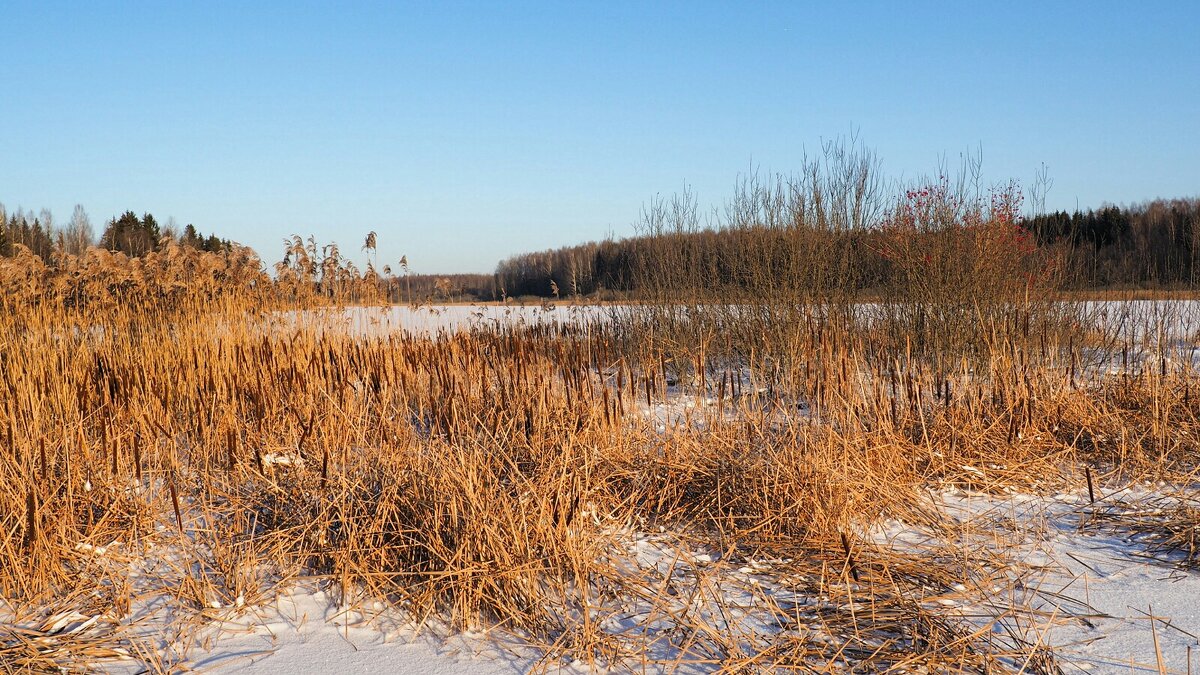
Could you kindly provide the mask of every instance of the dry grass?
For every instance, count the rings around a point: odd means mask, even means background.
[[[630,330],[628,323],[492,329],[431,336],[355,336],[303,322],[283,329],[264,312],[275,307],[258,277],[219,271],[243,267],[199,254],[166,252],[150,261],[72,261],[55,271],[23,258],[3,263],[3,282],[28,294],[8,294],[0,326],[0,437],[0,595],[8,605],[0,633],[0,659],[9,670],[76,668],[119,654],[161,671],[182,663],[198,629],[225,613],[258,604],[297,577],[317,578],[348,604],[385,597],[418,619],[509,631],[544,648],[547,668],[563,657],[629,668],[905,671],[1057,672],[1053,657],[1021,628],[1037,621],[1009,604],[984,619],[945,610],[938,599],[985,607],[1004,560],[965,561],[943,551],[903,554],[873,546],[862,535],[885,517],[938,527],[924,490],[948,482],[982,490],[1043,489],[1078,483],[1081,463],[1138,476],[1173,477],[1191,470],[1200,436],[1190,369],[1150,368],[1104,380],[1089,379],[1072,338],[1011,315],[994,326],[986,357],[950,363],[922,358],[867,322],[810,312],[781,343],[762,343],[743,358],[708,341],[662,343],[659,332]],[[149,614],[169,616],[170,636],[152,640],[133,629]],[[55,629],[64,606],[96,619],[83,630]],[[653,410],[690,400],[699,404],[661,427]],[[656,559],[638,563],[638,545],[654,547]],[[290,289],[288,300],[315,303]]]

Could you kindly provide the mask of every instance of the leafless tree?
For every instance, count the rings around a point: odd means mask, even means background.
[[[82,205],[76,204],[71,219],[63,229],[61,233],[65,252],[70,254],[77,255],[84,253],[94,242],[94,234],[90,220]]]

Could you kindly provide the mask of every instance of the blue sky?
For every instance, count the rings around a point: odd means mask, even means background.
[[[1200,194],[1200,3],[1004,3],[989,8],[970,3],[325,3],[23,3],[0,1],[0,199],[8,208],[51,209],[61,223],[80,202],[97,225],[128,208],[251,244],[268,263],[279,259],[288,233],[312,234],[356,252],[368,230],[378,231],[381,262],[407,258],[417,272],[489,271],[506,255],[631,233],[643,202],[690,184],[704,205],[721,203],[742,171],[792,171],[825,140],[856,129],[890,175],[908,177],[936,172],[940,160],[981,146],[986,179],[1031,181],[1043,162],[1054,181],[1046,206],[1067,209]]]

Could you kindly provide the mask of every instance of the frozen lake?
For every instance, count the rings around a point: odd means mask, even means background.
[[[636,307],[629,305],[597,305],[560,302],[541,305],[423,305],[361,306],[292,311],[281,314],[283,328],[294,328],[303,317],[304,326],[323,329],[336,327],[360,335],[379,335],[400,331],[423,334],[431,334],[488,327],[575,323],[604,320],[616,312],[626,312]],[[1093,329],[1116,340],[1194,342],[1200,335],[1200,300],[1112,300],[1073,303]],[[859,308],[865,316],[876,312],[881,306],[864,302]]]

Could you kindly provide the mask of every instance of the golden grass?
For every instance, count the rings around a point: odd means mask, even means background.
[[[282,328],[267,312],[283,305],[241,264],[196,253],[171,251],[138,263],[95,254],[53,270],[21,258],[3,263],[3,280],[13,288],[0,319],[0,439],[0,593],[16,618],[0,627],[0,658],[10,670],[82,668],[121,649],[155,671],[185,659],[186,632],[230,610],[258,604],[298,576],[319,578],[348,604],[384,597],[418,619],[507,630],[545,648],[547,668],[562,656],[625,667],[821,670],[932,670],[1057,672],[1052,655],[1012,627],[1019,606],[994,617],[1005,629],[993,631],[936,608],[937,597],[976,603],[1005,562],[991,559],[967,567],[941,552],[903,554],[873,545],[863,534],[885,517],[939,527],[923,491],[946,482],[983,490],[1079,487],[1081,465],[1134,477],[1178,478],[1193,469],[1200,435],[1190,369],[1165,365],[1106,379],[1083,372],[1080,348],[1015,320],[997,329],[987,359],[954,364],[924,359],[870,328],[815,318],[781,345],[739,361],[705,343],[667,345],[620,322],[554,327],[498,327],[457,334],[357,336],[307,323]],[[175,644],[153,644],[127,636],[140,599],[164,593],[181,624]],[[88,611],[108,632],[53,632],[44,623],[66,602],[86,597]],[[670,569],[631,565],[630,541],[656,531]],[[646,405],[699,403],[661,429]],[[726,620],[750,601],[772,630]],[[732,571],[764,559],[779,560],[754,585]],[[114,560],[119,554],[152,569],[135,584]],[[690,552],[712,550],[719,563],[702,565]],[[288,302],[316,302],[290,289]]]

